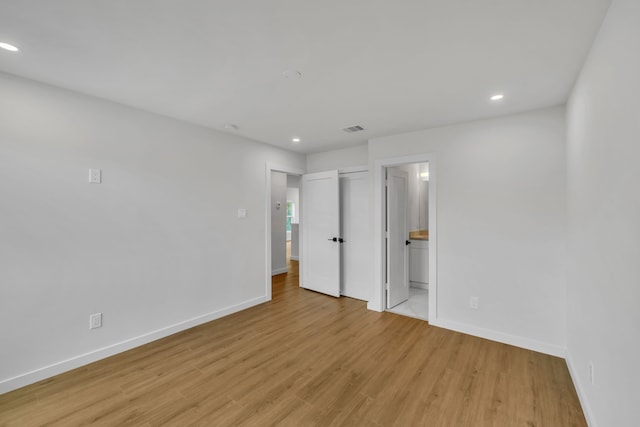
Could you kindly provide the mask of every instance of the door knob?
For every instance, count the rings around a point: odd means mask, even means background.
[[[347,241],[342,238],[338,238],[338,242],[341,243],[343,243]]]
[[[338,238],[335,237],[327,239],[330,241],[337,242],[338,240]]]
[[[411,244],[411,241],[407,240],[405,241],[405,245],[407,245]]]

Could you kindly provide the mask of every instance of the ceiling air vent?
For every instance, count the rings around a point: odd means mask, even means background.
[[[348,133],[351,133],[361,131],[365,129],[361,126],[357,125],[355,126],[353,126],[345,128],[342,130]]]

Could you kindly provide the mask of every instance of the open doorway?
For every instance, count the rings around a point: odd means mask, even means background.
[[[299,224],[300,176],[273,170],[271,174],[271,193],[270,197],[271,225],[271,275],[287,274],[290,257],[297,261],[298,259]]]
[[[285,231],[286,231],[287,251],[286,258],[287,262],[299,260],[299,245],[300,235],[299,226],[300,218],[299,214],[300,210],[300,197],[301,177],[298,175],[287,174],[286,216]]]
[[[376,160],[374,170],[374,228],[376,235],[374,243],[374,258],[375,290],[367,308],[377,311],[398,310],[413,306],[410,311],[400,313],[434,322],[437,317],[437,273],[436,254],[437,250],[436,237],[436,179],[435,156],[430,153],[409,156]],[[406,177],[406,194],[402,196],[392,195],[399,207],[404,204],[407,210],[406,217],[402,213],[396,217],[405,217],[406,226],[396,223],[394,241],[390,242],[387,237],[389,232],[393,235],[395,230],[389,230],[388,215],[388,195],[387,178],[389,170],[404,170]],[[396,294],[389,299],[388,282],[390,274],[400,278],[400,282],[406,287],[406,304],[402,308],[402,297],[399,302]],[[389,258],[400,253],[405,253],[395,261],[395,267],[388,265]],[[404,185],[401,178],[393,178],[396,191]],[[412,198],[415,205],[420,207],[420,198],[424,202],[421,208],[410,209],[409,198]],[[398,273],[402,268],[406,272],[404,276]],[[410,181],[413,189],[409,192]],[[414,307],[419,303],[424,307]]]
[[[428,286],[429,252],[428,211],[429,172],[428,162],[401,165],[386,168],[386,206],[385,210],[386,254],[386,280],[387,284],[386,301],[387,311],[428,321]]]
[[[292,262],[295,262],[295,280],[298,281],[296,246],[299,236],[294,236],[297,223],[299,217],[301,192],[299,184],[303,171],[296,169],[267,164],[266,169],[266,262],[265,295],[267,301],[271,300],[273,292],[272,283],[272,278],[281,275],[285,276],[290,273]],[[286,278],[289,284],[291,278]]]

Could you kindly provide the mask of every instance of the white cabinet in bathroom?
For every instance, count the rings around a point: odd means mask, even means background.
[[[409,279],[413,287],[424,288],[428,288],[429,274],[429,240],[411,240],[409,251]]]

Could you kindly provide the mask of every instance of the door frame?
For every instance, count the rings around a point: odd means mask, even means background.
[[[271,264],[272,258],[271,245],[272,241],[271,234],[271,171],[282,172],[291,175],[302,176],[306,171],[292,167],[274,164],[267,162],[265,168],[266,177],[265,200],[265,212],[266,224],[265,222],[266,236],[265,240],[266,242],[265,252],[266,256],[265,273],[265,300],[268,301],[272,300],[272,277]],[[299,237],[302,241],[302,227],[300,227],[300,235]],[[300,193],[300,200],[302,200],[303,195],[301,190]],[[302,257],[300,253],[299,263],[302,263]],[[302,205],[301,201],[299,204]]]
[[[406,156],[378,159],[374,163],[373,210],[374,216],[373,221],[374,243],[374,290],[372,294],[372,298],[367,305],[368,309],[381,312],[385,310],[386,302],[384,277],[385,267],[385,253],[384,249],[385,227],[384,223],[386,206],[384,194],[385,188],[385,176],[386,168],[408,164],[429,162],[429,220],[428,224],[429,234],[429,308],[428,321],[433,324],[437,319],[437,293],[438,289],[437,278],[437,200],[436,179],[437,173],[435,153],[423,153]]]

